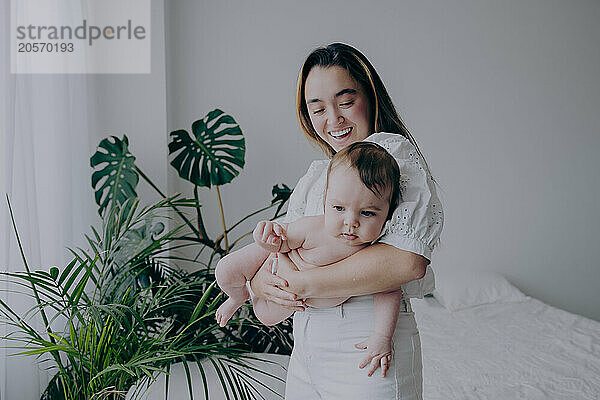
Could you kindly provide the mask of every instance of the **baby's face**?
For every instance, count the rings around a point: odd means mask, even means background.
[[[379,236],[387,217],[389,208],[389,192],[382,197],[377,196],[363,184],[355,171],[343,165],[338,165],[330,173],[327,191],[325,195],[325,228],[327,233],[342,240],[349,245],[360,245],[371,242]]]

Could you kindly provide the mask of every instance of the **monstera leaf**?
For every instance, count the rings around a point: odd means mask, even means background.
[[[178,171],[179,176],[199,186],[208,187],[212,185],[221,185],[231,182],[239,173],[245,163],[245,141],[241,129],[234,119],[219,109],[215,109],[206,115],[203,119],[195,121],[192,125],[192,136],[186,130],[179,130],[169,133],[173,140],[169,144],[169,154],[175,156],[170,163]]]
[[[123,139],[112,136],[101,141],[96,151],[90,159],[90,166],[96,170],[92,175],[92,185],[95,190],[95,198],[96,202],[100,207],[98,211],[101,216],[111,201],[119,207],[123,205],[128,198],[137,197],[136,188],[139,180],[139,176],[135,169],[135,157],[128,151],[128,139],[124,134]]]

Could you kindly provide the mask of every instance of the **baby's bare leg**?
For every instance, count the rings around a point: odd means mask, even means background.
[[[254,313],[257,318],[265,325],[270,326],[278,324],[292,315],[295,311],[295,309],[282,306],[272,301],[268,301],[263,298],[254,297],[252,300]],[[267,259],[262,265],[260,269],[263,270],[268,270],[270,273],[273,268],[272,259]],[[298,309],[303,309],[299,303],[298,305]],[[285,257],[285,255],[280,254],[279,257]]]
[[[229,297],[217,310],[215,314],[216,319],[220,326],[224,326],[238,308],[245,303],[249,296],[246,286],[246,281],[251,279],[267,257],[269,253],[257,245],[253,243],[242,248],[222,258],[217,265],[215,272],[216,279],[220,287]]]
[[[267,301],[261,298],[252,298],[254,312],[257,317],[264,325],[271,326],[275,325],[283,321],[292,315],[294,311],[288,308],[284,307],[272,302]]]

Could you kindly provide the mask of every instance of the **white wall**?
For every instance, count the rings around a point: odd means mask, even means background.
[[[136,164],[163,192],[167,192],[167,171],[166,94],[164,0],[151,0],[151,74],[93,74],[87,75],[89,94],[88,106],[90,118],[91,156],[102,139],[113,135],[121,138],[125,134],[129,139],[129,149],[136,157]],[[138,194],[145,204],[158,200],[161,196],[140,178]]]
[[[434,268],[451,268],[462,265],[501,272],[526,293],[553,305],[600,320],[600,310],[594,294],[600,292],[598,235],[600,218],[595,205],[600,195],[598,182],[600,138],[600,48],[600,3],[591,1],[432,1],[329,1],[277,2],[239,1],[179,1],[166,4],[168,131],[185,128],[217,105],[237,118],[247,138],[247,165],[240,177],[223,189],[230,222],[267,201],[272,183],[284,181],[292,186],[318,152],[312,151],[301,134],[295,118],[294,91],[297,72],[304,57],[315,46],[335,41],[347,42],[363,50],[379,72],[406,123],[419,143],[440,185],[447,218],[442,243],[434,257]],[[171,174],[168,183],[173,191],[187,187]],[[205,194],[207,210],[215,210],[211,194]],[[210,220],[214,229],[218,228],[216,216]]]

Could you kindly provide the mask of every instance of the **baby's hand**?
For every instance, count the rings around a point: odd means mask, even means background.
[[[271,252],[277,252],[281,249],[283,241],[287,240],[285,229],[278,223],[271,221],[260,221],[257,225],[253,233],[253,237],[256,243],[265,249]]]
[[[379,366],[382,370],[382,377],[385,377],[389,367],[392,357],[392,345],[391,338],[380,335],[374,333],[367,339],[359,343],[355,344],[355,348],[363,350],[367,350],[367,353],[359,365],[360,370],[370,364],[370,368],[367,376],[371,376]]]

